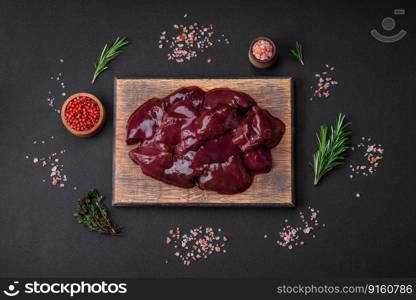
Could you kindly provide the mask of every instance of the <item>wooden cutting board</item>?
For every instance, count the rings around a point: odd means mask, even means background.
[[[115,103],[114,126],[115,126],[113,164],[113,206],[142,205],[191,205],[244,206],[248,205],[259,206],[294,206],[293,153],[293,95],[291,78],[265,78],[245,79],[115,79]],[[126,123],[131,113],[140,105],[147,100],[153,97],[163,98],[177,89],[186,86],[198,86],[205,90],[216,88],[225,87],[241,91],[251,95],[257,102],[259,106],[268,110],[272,114],[280,118],[286,125],[286,132],[278,146],[272,149],[273,167],[269,173],[255,176],[253,183],[249,189],[242,193],[233,195],[222,195],[215,192],[202,190],[197,187],[189,189],[180,188],[160,182],[142,174],[140,167],[133,163],[128,156],[128,152],[136,146],[127,146],[125,142],[126,128]]]

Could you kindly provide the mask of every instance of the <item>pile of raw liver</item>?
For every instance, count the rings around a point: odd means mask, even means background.
[[[250,186],[255,174],[267,172],[272,168],[272,160],[270,150],[279,143],[285,131],[285,124],[279,119],[273,116],[268,111],[258,107],[254,99],[247,94],[229,89],[215,89],[205,92],[197,87],[186,87],[176,91],[163,99],[154,98],[147,101],[134,111],[127,122],[127,138],[125,142],[129,145],[138,144],[137,148],[129,152],[130,158],[141,167],[143,173],[163,182],[177,186],[187,188],[197,186],[202,189],[215,191],[222,194],[233,194],[242,192]]]

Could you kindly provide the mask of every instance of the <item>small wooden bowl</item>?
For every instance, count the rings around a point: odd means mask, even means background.
[[[62,106],[60,113],[61,115],[61,119],[66,129],[73,134],[79,137],[89,137],[94,135],[99,132],[102,128],[104,124],[105,118],[105,110],[103,105],[99,99],[95,96],[91,94],[87,93],[76,93],[67,98]],[[79,96],[85,96],[92,99],[93,100],[98,104],[100,112],[100,116],[98,121],[96,125],[88,130],[82,131],[75,130],[66,122],[65,117],[65,112],[66,108],[70,101]]]
[[[278,57],[277,48],[275,44],[270,38],[266,37],[259,37],[255,39],[254,39],[250,45],[248,53],[248,56],[249,60],[254,67],[263,69],[267,68],[271,66],[276,62]],[[253,45],[259,40],[265,40],[269,42],[272,46],[272,56],[271,58],[267,60],[263,60],[257,59],[254,55],[252,51]]]

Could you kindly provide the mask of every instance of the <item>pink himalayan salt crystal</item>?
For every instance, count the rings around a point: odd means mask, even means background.
[[[266,40],[260,39],[253,44],[252,48],[252,52],[255,58],[263,61],[271,59],[273,55],[273,46],[270,42]]]

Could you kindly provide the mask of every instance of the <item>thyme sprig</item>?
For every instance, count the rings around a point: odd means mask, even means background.
[[[92,189],[88,191],[82,199],[78,200],[76,212],[73,215],[78,222],[89,228],[89,230],[112,235],[118,235],[120,232],[120,228],[113,224],[105,207],[103,201],[103,197],[96,189]]]
[[[302,44],[300,44],[297,40],[296,42],[295,49],[291,49],[290,52],[294,58],[298,60],[302,65],[304,65],[303,56],[303,49]]]
[[[99,58],[98,62],[94,65],[95,69],[95,70],[91,84],[94,84],[95,81],[100,74],[108,68],[109,63],[117,57],[121,52],[121,48],[122,48],[128,44],[128,41],[126,37],[121,38],[117,37],[117,38],[109,47],[107,43],[103,49]]]
[[[343,164],[344,156],[348,148],[348,144],[351,131],[346,130],[351,123],[345,123],[345,114],[340,113],[336,120],[335,127],[331,126],[331,132],[328,137],[328,126],[324,125],[320,125],[319,133],[317,133],[318,145],[318,150],[313,155],[313,159],[311,166],[314,172],[314,185],[317,185],[323,176],[335,167]]]

